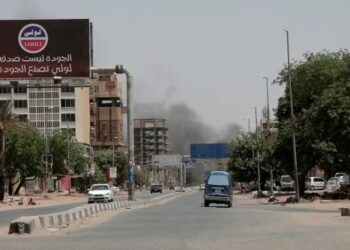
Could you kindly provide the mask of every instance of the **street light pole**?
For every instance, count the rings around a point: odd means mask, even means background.
[[[270,135],[270,116],[269,99],[269,87],[268,89],[269,84],[268,77],[264,77],[262,78],[266,80],[266,85],[267,103],[267,139],[269,139]],[[270,196],[273,196],[273,174],[272,167],[270,164],[269,168],[270,176]]]
[[[261,180],[260,165],[259,161],[260,159],[260,155],[257,147],[256,154],[257,163],[258,177],[258,196],[262,195],[261,194]],[[256,106],[254,107],[255,111],[255,115],[256,131],[256,135],[257,145],[258,143],[259,138],[258,127],[257,112],[257,108]]]
[[[128,130],[128,156],[129,160],[128,173],[129,186],[128,187],[128,200],[134,200],[134,145],[134,120],[133,97],[132,89],[133,85],[133,80],[132,76],[128,70],[122,65],[117,65],[114,71],[118,74],[124,74],[126,75],[127,85],[127,106],[128,118],[127,122]]]
[[[46,110],[49,110],[53,108],[54,107],[46,107],[46,103],[45,92],[44,93],[44,125],[45,143],[45,183],[44,194],[45,198],[47,195],[48,177],[48,143],[47,126],[47,114]]]
[[[299,189],[298,170],[297,161],[296,144],[295,131],[294,124],[295,116],[294,118],[293,101],[292,85],[291,81],[290,62],[290,58],[289,39],[289,31],[285,29],[287,41],[287,53],[288,73],[289,92],[290,96],[290,105],[291,119],[292,133],[293,153],[293,160],[295,179],[296,199],[298,203],[300,199],[299,194]]]
[[[248,117],[244,117],[244,120],[248,120],[247,121],[248,126],[247,124],[248,127],[248,132],[250,133],[251,132],[250,123],[250,118]]]
[[[118,137],[114,137],[113,140],[113,142],[112,149],[113,147],[112,152],[113,150],[112,155],[112,167],[114,171],[115,163],[115,140],[119,138]],[[116,178],[115,183],[117,183],[117,166],[116,169]]]

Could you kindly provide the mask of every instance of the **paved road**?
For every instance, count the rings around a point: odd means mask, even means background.
[[[24,216],[33,216],[52,213],[55,213],[63,211],[86,204],[86,202],[79,202],[81,203],[76,203],[60,205],[47,207],[36,207],[21,209],[14,209],[10,210],[0,211],[0,227],[7,226],[8,226],[11,221],[19,217]],[[138,199],[146,199],[158,196],[161,194],[157,193],[153,194],[143,192],[141,193],[135,193],[135,198]],[[117,196],[115,199],[116,201],[121,200],[126,200],[128,199],[127,195],[122,195],[124,196]]]
[[[350,243],[350,237],[348,237],[348,223],[345,228],[309,223],[294,219],[295,211],[286,212],[285,207],[261,205],[240,205],[234,204],[232,208],[219,207],[212,206],[208,208],[203,207],[202,200],[202,194],[196,191],[192,194],[179,197],[165,204],[131,211],[113,218],[108,222],[91,227],[71,232],[63,236],[38,236],[33,238],[25,236],[8,237],[0,240],[0,249],[33,249],[37,250],[52,249],[82,249],[86,250],[99,249],[153,249],[247,249],[267,249],[271,250],[308,249],[326,250],[331,249],[349,249]]]

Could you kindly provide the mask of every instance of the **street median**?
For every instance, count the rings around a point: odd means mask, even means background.
[[[163,195],[149,199],[141,199],[130,201],[118,201],[107,203],[102,203],[88,204],[64,211],[50,214],[34,216],[30,216],[20,217],[14,220],[10,223],[9,230],[8,234],[16,234],[20,235],[25,234],[31,234],[37,231],[43,230],[48,231],[53,230],[57,230],[81,223],[86,219],[96,217],[101,213],[108,211],[116,211],[123,208],[129,208],[143,205],[154,204],[161,201],[177,196],[178,196],[182,193],[172,193]]]

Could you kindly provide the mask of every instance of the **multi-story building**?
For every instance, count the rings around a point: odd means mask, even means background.
[[[122,99],[122,90],[117,81],[116,74],[96,74],[92,80],[91,78],[90,99],[90,118],[91,140],[91,144],[94,149],[100,149],[118,147],[123,147],[124,138],[123,133],[123,115],[124,111]]]
[[[39,79],[37,80],[29,80],[11,81],[11,85],[2,81],[0,87],[0,101],[11,102],[12,113],[16,115],[20,121],[28,121],[42,133],[49,133],[55,130],[65,128],[70,130],[75,137],[77,141],[86,145],[90,143],[89,125],[90,121],[87,110],[89,110],[89,89],[85,87],[73,87],[75,83],[81,85],[86,84],[86,79],[64,79],[66,86],[54,87],[50,88],[42,87],[34,88],[35,84],[55,86],[52,79]]]
[[[135,150],[134,148],[135,156],[135,161],[136,165],[146,166],[149,162],[152,155],[165,154],[169,152],[168,145],[168,140],[166,123],[166,119],[134,119],[134,140]]]

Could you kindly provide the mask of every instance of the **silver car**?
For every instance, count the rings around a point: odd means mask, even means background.
[[[319,189],[324,189],[325,187],[325,180],[323,178],[319,177],[307,177],[305,180],[305,188],[308,189],[312,190]]]
[[[280,178],[280,187],[281,191],[290,190],[294,190],[294,180],[288,175],[282,175]]]

